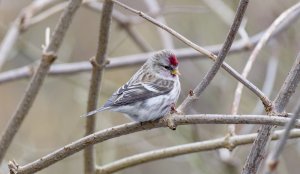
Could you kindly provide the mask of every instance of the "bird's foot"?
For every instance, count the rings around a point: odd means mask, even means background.
[[[171,108],[170,114],[173,115],[173,114],[180,115],[184,115],[181,111],[177,110],[176,111],[175,103],[172,103]]]

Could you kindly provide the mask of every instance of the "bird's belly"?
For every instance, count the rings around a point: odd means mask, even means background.
[[[131,104],[130,105],[126,105],[111,109],[111,110],[119,112],[126,114],[132,119],[135,121],[139,122],[150,121],[158,119],[164,116],[170,112],[171,108],[176,102],[179,96],[180,90],[180,84],[176,82],[177,87],[173,88],[168,95],[161,95],[147,99],[143,101],[139,101]]]
[[[168,98],[164,96],[158,96],[146,100],[137,102],[130,105],[120,107],[113,109],[115,111],[127,114],[129,117],[135,121],[140,122],[155,120],[162,117],[168,113],[170,112],[171,107],[177,99],[173,98]]]

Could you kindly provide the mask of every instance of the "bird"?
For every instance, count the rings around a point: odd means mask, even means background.
[[[176,102],[177,102],[181,89],[179,78],[180,73],[178,69],[179,62],[175,54],[170,50],[161,50],[150,56],[138,71],[131,77],[129,81],[122,86],[115,92],[112,95],[103,106],[93,111],[87,113],[84,117],[90,116],[102,111],[108,110],[123,113],[131,119],[138,122],[154,121],[166,115],[174,110]]]

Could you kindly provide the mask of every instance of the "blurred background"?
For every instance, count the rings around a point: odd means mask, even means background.
[[[92,73],[88,72],[47,77],[31,109],[14,139],[0,168],[0,172],[6,173],[8,161],[14,159],[20,164],[24,165],[82,137],[85,131],[85,119],[78,117],[86,112],[89,82]],[[192,41],[202,46],[222,44],[230,27],[215,11],[220,11],[219,7],[211,8],[211,2],[199,0],[148,0],[138,1],[122,0],[125,4],[152,15]],[[189,125],[178,127],[176,131],[171,131],[166,128],[155,129],[136,133],[109,140],[95,146],[98,165],[106,164],[124,157],[152,150],[171,146],[223,137],[228,132],[227,125]],[[269,88],[270,98],[274,99],[290,69],[299,51],[300,41],[300,21],[296,20],[291,25],[272,40],[260,53],[249,75],[248,79],[260,88]],[[117,172],[121,174],[184,173],[201,173],[205,174],[220,173],[239,173],[250,150],[250,145],[238,147],[230,158],[220,150],[197,153],[151,162]],[[113,19],[108,49],[108,57],[112,59],[122,56],[139,54],[148,51],[155,51],[169,47],[174,49],[189,48],[185,44],[141,18],[115,5],[114,9],[124,16],[135,19],[131,27],[146,43],[146,49],[137,44],[117,21]],[[100,16],[101,12],[87,3],[78,10],[61,47],[55,64],[87,61],[96,54]],[[0,73],[17,68],[36,63],[41,59],[42,51],[41,45],[45,43],[45,30],[48,26],[53,30],[61,13],[60,11],[29,27],[21,33],[16,42],[10,51]],[[237,81],[222,69],[188,113],[230,114]],[[295,0],[284,0],[270,1],[250,0],[247,9],[244,26],[250,38],[254,35],[264,30],[285,10],[299,1]],[[29,82],[28,77],[23,79],[0,83],[0,131],[3,131],[10,117],[15,110]],[[193,89],[200,81],[212,65],[212,61],[207,58],[200,58],[193,56],[190,60],[188,56],[180,61],[182,91],[178,104],[187,96],[189,89]],[[99,101],[100,107],[114,91],[131,77],[141,65],[135,65],[105,70],[102,83]],[[0,40],[2,40],[23,8],[33,2],[29,0],[0,0]],[[300,143],[296,140],[290,140],[285,149],[277,173],[298,173],[300,156]],[[81,173],[83,169],[82,151],[38,172],[42,174],[59,173]],[[256,96],[245,88],[238,114],[260,114],[264,113]],[[119,113],[109,112],[104,112],[97,115],[97,131],[131,121]],[[244,50],[227,56],[226,62],[239,72],[241,72],[252,50]],[[300,91],[298,87],[287,108],[287,112],[292,112],[300,96]],[[257,127],[238,125],[236,134],[243,134],[257,131]],[[219,1],[213,2],[221,2],[233,13],[238,5],[239,0]],[[56,0],[44,9],[66,2],[60,0]],[[275,79],[274,83],[265,81],[266,77]],[[242,38],[238,34],[236,40]],[[103,1],[95,1],[99,4]]]

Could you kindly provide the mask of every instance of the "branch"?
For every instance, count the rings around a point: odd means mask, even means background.
[[[18,174],[33,173],[41,170],[75,153],[80,151],[89,146],[98,143],[114,138],[121,136],[130,134],[136,132],[162,127],[168,127],[168,122],[164,119],[160,119],[162,120],[151,122],[146,122],[142,124],[135,122],[125,124],[102,130],[92,134],[84,137],[69,144],[51,153],[50,153],[39,159],[23,166],[19,166],[16,168],[10,168],[11,170],[15,170]],[[196,115],[190,115],[174,116],[173,118],[175,125],[201,124],[261,124],[279,125],[283,125],[290,120],[289,118],[279,117],[273,117],[262,115],[223,115],[201,114]],[[299,129],[300,127],[300,121],[298,120],[296,124]]]
[[[84,61],[84,62],[69,63],[61,64],[54,64],[50,69],[48,75],[68,75],[82,72],[91,71],[92,67],[88,62]],[[119,67],[130,66],[139,64],[144,63],[148,56],[154,53],[143,53],[145,54],[140,54],[125,56],[117,57],[109,60],[110,64],[106,68],[115,68]],[[0,74],[0,84],[17,80],[30,77],[33,75],[33,69],[32,65],[28,65],[23,67],[7,71]],[[262,32],[255,35],[250,38],[249,43],[246,43],[242,40],[235,41],[232,45],[231,49],[230,49],[229,53],[235,53],[251,49],[253,44],[254,47],[261,37],[263,32]],[[194,58],[203,58],[207,56],[197,52],[191,48],[183,48],[181,49],[174,50],[175,54],[182,60]],[[272,37],[276,37],[280,33],[286,29],[291,23],[282,23],[280,27],[279,27],[273,32]],[[222,46],[223,45],[220,44],[204,47],[208,50],[214,54],[219,53]],[[289,21],[295,20],[296,16],[291,16]]]
[[[166,49],[174,49],[174,44],[171,35],[168,33],[163,32],[160,28],[156,28],[159,35],[159,37],[162,42],[162,46]],[[144,2],[149,10],[149,13],[152,14],[160,14],[159,12],[161,11],[160,6],[157,1],[158,0],[154,0],[148,1],[144,1]],[[157,17],[156,15],[156,20],[161,23],[165,25],[167,24],[166,19],[162,16],[164,15],[158,15]]]
[[[135,155],[121,159],[97,168],[96,174],[107,174],[112,173],[131,167],[141,164],[156,160],[160,160],[163,159],[191,153],[214,150],[223,148],[227,148],[229,150],[233,150],[235,147],[252,143],[257,136],[257,133],[252,133],[254,134],[241,135],[219,138],[205,141],[187,144],[175,146],[147,152]],[[272,135],[272,140],[277,140],[283,133],[282,129],[278,131],[275,131]],[[297,130],[293,130],[289,136],[289,138],[296,138],[300,137],[300,130],[296,129]]]
[[[232,25],[226,39],[222,48],[218,55],[217,59],[212,67],[202,80],[193,91],[192,94],[187,97],[178,108],[179,111],[184,112],[187,110],[187,106],[190,106],[192,102],[199,98],[200,95],[209,84],[212,80],[221,66],[233,42],[233,41],[241,23],[248,4],[248,0],[241,0],[237,9],[237,11]]]
[[[279,57],[279,53],[278,44],[277,41],[275,45],[273,44],[271,45],[272,49],[271,57],[268,62],[266,69],[265,77],[262,89],[263,93],[267,96],[270,97],[273,90],[276,78],[278,67]],[[264,109],[260,101],[257,101],[256,104],[255,108],[253,109],[252,114],[259,114],[263,113]],[[255,125],[246,125],[242,127],[242,128],[239,132],[239,134],[247,134],[251,132],[253,130],[254,126]],[[230,131],[234,132],[235,126],[236,125],[231,125],[229,131]],[[233,130],[232,128],[233,126]]]
[[[203,1],[209,8],[211,10],[228,25],[230,26],[232,21],[234,17],[234,12],[224,1],[220,0],[210,1],[212,0],[203,0]],[[244,19],[243,22],[242,22],[238,32],[240,36],[244,42],[249,42],[249,37],[247,31],[245,30],[245,26],[247,19]]]
[[[275,108],[270,108],[268,115],[276,115],[283,112],[292,94],[294,93],[297,86],[300,80],[300,53],[298,53],[298,55],[294,63],[294,64],[285,80],[276,98],[273,103],[273,107]],[[259,129],[259,133],[252,147],[249,155],[248,156],[242,172],[244,174],[256,173],[260,165],[265,154],[265,152],[266,146],[269,141],[269,137],[272,132],[272,130],[274,126],[268,125],[264,125]]]
[[[279,161],[279,157],[282,152],[285,145],[291,133],[293,127],[295,127],[296,122],[300,116],[300,106],[299,104],[298,109],[294,112],[294,115],[290,121],[285,125],[283,134],[279,136],[281,137],[280,138],[275,147],[271,152],[271,153],[268,158],[265,167],[267,171],[267,172],[264,173],[270,174],[273,173],[276,169],[278,165]],[[300,104],[300,102],[298,103]]]
[[[282,25],[282,23],[287,23],[292,21],[300,15],[300,3],[298,3],[285,11],[273,22],[263,35],[256,46],[255,47],[248,60],[243,70],[242,75],[246,79],[251,69],[253,64],[256,59],[258,54],[263,47],[270,39],[272,35],[272,33],[276,31],[278,27]],[[242,93],[243,88],[243,84],[239,82],[235,91],[234,99],[232,109],[232,114],[237,114]]]
[[[101,22],[100,26],[98,44],[96,56],[94,59],[90,59],[93,66],[90,86],[89,89],[87,112],[89,112],[96,109],[100,87],[102,79],[103,70],[105,66],[106,61],[107,51],[109,36],[111,22],[111,18],[113,9],[113,2],[109,0],[104,1],[103,9],[101,17]],[[88,146],[84,151],[84,168],[85,174],[95,174],[95,154],[93,146]],[[91,117],[86,118],[86,131],[85,135],[89,135],[95,132],[96,122],[96,117]]]
[[[17,132],[21,124],[28,112],[32,105],[43,82],[46,76],[50,66],[56,58],[56,53],[59,47],[72,19],[75,12],[78,8],[80,6],[81,0],[72,0],[69,4],[62,15],[56,27],[50,42],[47,46],[43,52],[42,59],[29,84],[24,95],[15,112],[12,116],[7,126],[1,136],[0,141],[0,162],[1,162],[13,138]]]
[[[50,4],[56,0],[38,0],[34,1],[29,5],[25,7],[14,21],[5,36],[0,46],[0,69],[1,69],[7,58],[11,50],[18,38],[20,34],[22,34],[28,27],[31,19],[34,14],[46,6]],[[0,160],[1,162],[1,157]]]
[[[140,11],[138,11],[130,7],[115,0],[113,0],[115,3],[128,10],[139,15],[155,25],[168,32],[177,38],[181,41],[188,45],[199,52],[207,56],[213,60],[216,61],[217,57],[216,55],[205,49],[197,45],[167,26],[160,23],[154,20],[154,19]],[[227,64],[223,62],[222,66],[226,71],[239,81],[241,82],[248,88],[256,95],[260,98],[266,107],[270,106],[271,105],[271,101],[254,85],[251,82],[244,78],[236,71]]]
[[[147,52],[153,50],[151,46],[143,39],[141,35],[132,28],[133,20],[131,18],[124,15],[120,12],[116,10],[114,10],[112,14],[112,18],[116,21],[118,25],[124,29],[130,37],[142,51]],[[96,1],[91,1],[85,4],[89,7],[89,8],[97,11],[97,12],[101,12],[103,9],[103,4]]]
[[[285,125],[285,129],[283,135],[281,136],[279,141],[272,152],[269,156],[268,161],[266,164],[268,165],[266,174],[270,174],[272,173],[276,170],[279,160],[279,156],[283,150],[284,146],[287,142],[288,136],[291,130],[295,125],[296,121],[300,116],[300,108],[298,108],[294,114],[294,115],[290,121]],[[292,69],[293,71],[289,74],[290,76],[291,77],[284,82],[290,83],[285,86],[287,88],[282,88],[281,90],[282,92],[277,97],[278,99],[274,101],[282,101],[281,103],[277,102],[277,104],[275,103],[279,110],[283,110],[289,99],[291,95],[295,92],[293,88],[289,88],[289,86],[293,86],[294,84],[296,87],[300,80],[300,52],[296,61],[294,64],[294,66]]]
[[[179,34],[174,30],[170,28],[165,25],[158,22],[156,20],[142,12],[134,9],[118,1],[114,0],[112,0],[114,3],[124,8],[125,9],[130,11],[138,15],[147,20],[153,24],[159,27],[168,32],[186,44],[190,46],[199,52],[213,59],[214,60],[216,60],[217,56],[213,54],[207,50],[197,45],[189,40],[183,36]]]

